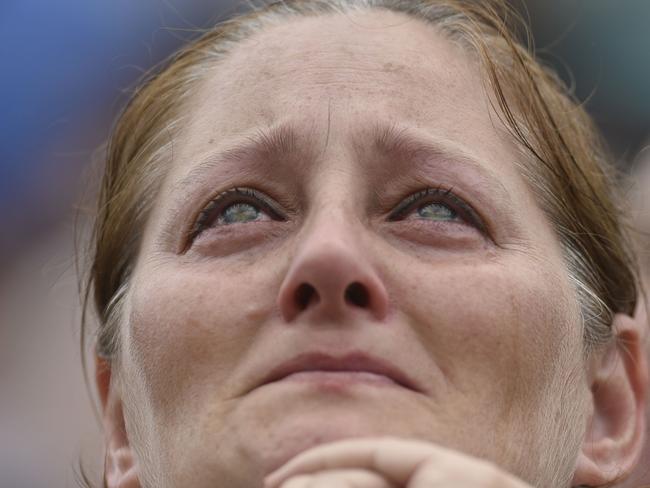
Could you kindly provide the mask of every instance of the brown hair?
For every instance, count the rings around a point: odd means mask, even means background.
[[[84,311],[92,296],[99,323],[96,339],[96,353],[110,360],[119,357],[119,327],[120,307],[127,291],[145,223],[165,172],[170,166],[168,149],[183,124],[183,109],[206,72],[228,56],[234,46],[267,27],[285,22],[290,18],[377,9],[383,9],[415,17],[434,26],[478,60],[495,110],[521,149],[521,169],[542,208],[552,223],[562,247],[569,275],[579,298],[583,318],[585,355],[613,337],[611,326],[614,314],[620,312],[632,315],[637,299],[637,271],[630,244],[622,222],[622,208],[616,193],[616,176],[600,137],[589,117],[556,76],[534,58],[532,42],[518,42],[518,34],[525,33],[524,24],[502,0],[285,0],[254,6],[250,11],[219,24],[176,54],[156,73],[148,77],[136,92],[118,120],[108,144],[92,240],[92,262],[85,288]],[[82,326],[82,349],[86,332],[85,320]]]

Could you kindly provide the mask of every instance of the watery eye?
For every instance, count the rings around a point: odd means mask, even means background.
[[[215,223],[218,225],[226,225],[236,223],[245,223],[260,220],[262,219],[262,212],[255,206],[249,203],[236,203],[225,208],[218,216]]]
[[[413,219],[434,222],[446,222],[463,224],[472,226],[483,232],[485,228],[482,220],[472,207],[462,199],[454,194],[451,189],[435,188],[427,188],[409,196],[400,203],[390,216],[388,220],[404,220]]]
[[[439,203],[429,203],[418,208],[417,213],[421,218],[425,219],[441,221],[452,221],[460,219],[457,212],[445,204]]]
[[[199,214],[189,234],[189,240],[191,241],[208,228],[215,228],[237,224],[247,224],[252,222],[273,220],[281,219],[279,211],[275,210],[274,205],[261,193],[256,190],[247,188],[233,188],[219,195],[208,204]]]

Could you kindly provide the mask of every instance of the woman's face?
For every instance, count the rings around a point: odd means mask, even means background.
[[[348,437],[387,435],[422,439],[489,459],[523,478],[544,485],[559,472],[570,477],[583,433],[583,412],[567,415],[563,405],[583,405],[586,393],[578,306],[553,231],[516,167],[520,155],[490,108],[477,62],[425,24],[391,12],[296,19],[267,30],[237,47],[227,61],[209,72],[193,99],[184,133],[173,141],[173,163],[148,224],[121,325],[122,354],[115,370],[130,444],[137,454],[143,486],[259,487],[263,476],[309,446]],[[388,361],[411,379],[411,387],[368,379],[382,376],[304,373],[285,380],[262,384],[274,367],[308,352],[329,355],[332,363],[363,370],[369,366],[345,362],[344,356],[363,354]],[[223,191],[227,197],[210,204]],[[325,366],[306,361],[315,370]]]

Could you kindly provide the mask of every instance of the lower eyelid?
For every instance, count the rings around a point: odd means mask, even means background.
[[[252,248],[269,245],[280,245],[294,231],[290,223],[267,220],[257,222],[253,225],[234,225],[221,228],[208,228],[197,237],[185,251],[194,255],[205,257],[215,257],[232,255],[247,251]]]
[[[462,252],[486,248],[490,241],[488,237],[478,231],[475,227],[457,222],[424,222],[416,219],[395,222],[385,230],[394,240],[394,245],[401,247],[405,246],[420,252]]]

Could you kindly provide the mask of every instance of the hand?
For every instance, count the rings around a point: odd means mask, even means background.
[[[449,488],[531,488],[529,485],[491,463],[423,441],[390,437],[348,439],[320,445],[302,452],[265,478],[265,488]]]

